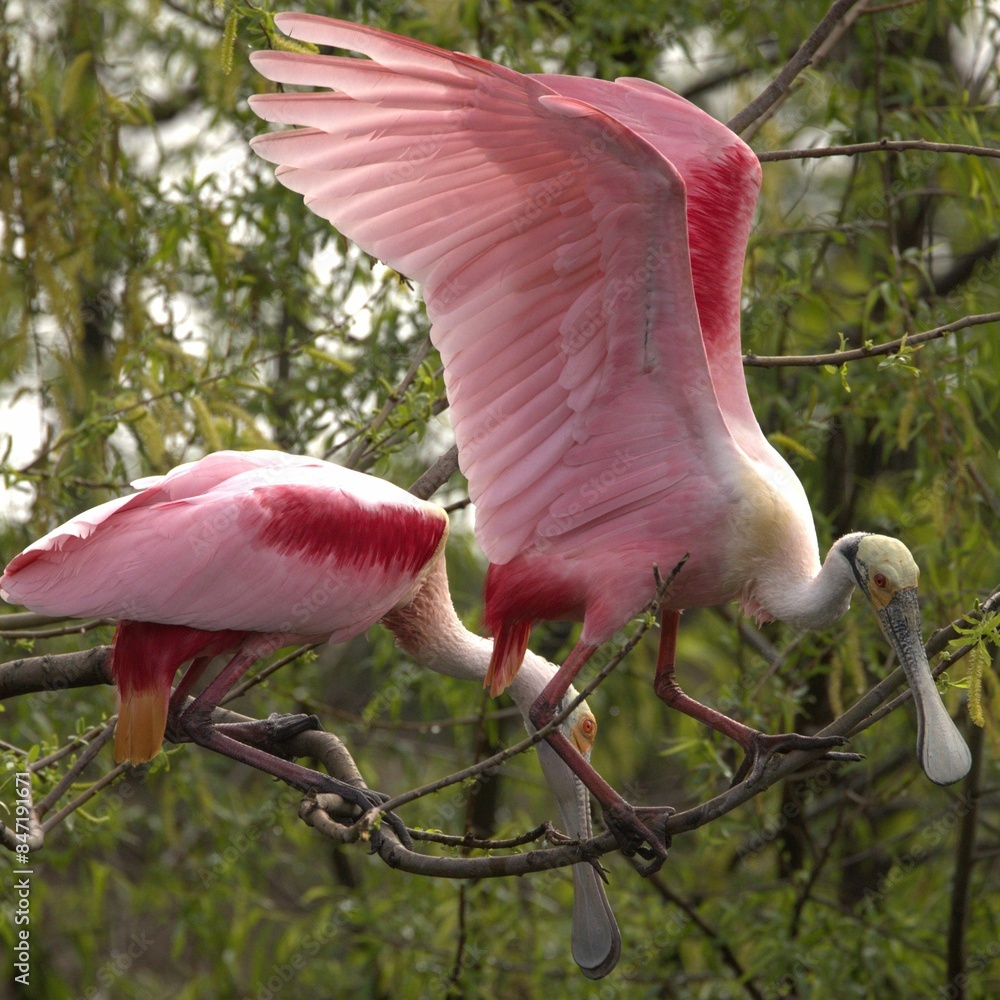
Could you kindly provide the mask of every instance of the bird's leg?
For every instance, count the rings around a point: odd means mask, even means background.
[[[194,658],[189,665],[170,697],[169,712],[170,716],[178,716],[184,708],[186,700],[197,681],[202,675],[214,656],[209,655]]]
[[[215,727],[225,734],[278,756],[287,757],[277,746],[304,731],[322,729],[321,723],[315,715],[282,715],[274,714],[267,719],[235,723],[216,723]],[[195,658],[172,693],[168,713],[168,733],[173,742],[183,742],[187,723],[181,720],[188,708],[187,700],[195,684],[213,658],[215,654]],[[275,641],[265,639],[262,643],[254,642],[254,656],[248,662],[234,657],[223,671],[192,703],[190,708],[210,702],[209,715],[254,661],[276,648]]]
[[[774,753],[837,747],[849,742],[844,736],[805,736],[796,733],[768,735],[745,725],[697,701],[682,691],[675,678],[676,639],[680,613],[673,610],[663,610],[661,618],[661,636],[654,682],[654,691],[666,704],[700,721],[737,742],[745,751],[745,757],[731,782],[734,786],[745,779],[753,781],[760,777],[768,760]],[[830,754],[823,757],[841,760],[860,760],[862,756],[855,754]]]
[[[546,736],[546,741],[598,800],[602,807],[606,824],[614,834],[621,849],[626,856],[631,857],[637,854],[651,863],[639,869],[643,875],[651,874],[661,867],[666,857],[667,845],[665,834],[657,835],[638,818],[640,814],[649,814],[651,819],[661,821],[674,812],[672,808],[664,807],[648,810],[635,808],[613,789],[557,728]],[[556,715],[570,686],[579,670],[596,649],[594,645],[578,642],[564,662],[529,709],[529,719],[536,730],[548,724]]]
[[[265,634],[244,642],[219,674],[191,703],[172,719],[168,730],[170,738],[176,742],[190,741],[278,778],[304,793],[334,793],[366,812],[377,807],[389,797],[382,793],[353,785],[285,759],[253,745],[242,742],[212,723],[211,716],[220,701],[236,682],[260,658],[278,647],[279,640]],[[412,842],[402,821],[392,813],[386,813],[385,818],[405,846],[412,847]],[[273,732],[273,719],[263,721]],[[199,673],[205,669],[201,664]]]

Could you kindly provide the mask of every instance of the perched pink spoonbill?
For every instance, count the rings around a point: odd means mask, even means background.
[[[368,59],[279,51],[253,53],[253,65],[271,81],[329,88],[324,92],[254,96],[250,105],[265,120],[303,127],[256,137],[254,151],[279,166],[275,176],[362,248],[422,284],[434,342],[441,354],[459,456],[477,512],[477,537],[490,560],[484,616],[496,639],[487,682],[498,693],[515,676],[536,620],[583,619],[580,640],[530,713],[536,727],[548,720],[582,664],[654,596],[653,564],[667,570],[691,554],[666,598],[656,684],[660,697],[738,741],[757,770],[774,750],[837,746],[840,737],[765,736],[686,697],[674,681],[674,642],[679,610],[736,601],[760,622],[778,618],[798,628],[825,628],[845,613],[856,585],[868,600],[907,673],[918,714],[918,752],[927,775],[938,784],[956,781],[969,769],[969,751],[938,695],[921,644],[915,561],[899,540],[857,533],[838,539],[821,565],[812,514],[801,483],[761,432],[748,399],[740,352],[739,307],[744,253],[761,177],[757,157],[734,133],[677,95],[646,81],[530,75],[370,28],[304,14],[277,14],[279,28],[297,40],[363,53]],[[665,850],[628,804],[583,763],[560,734],[549,742],[593,789],[627,851],[645,840],[660,859]]]
[[[170,732],[277,776],[303,791],[333,791],[367,809],[384,799],[239,741],[269,739],[278,724],[211,725],[210,714],[233,684],[261,656],[293,642],[346,641],[384,617],[400,643],[420,663],[443,674],[483,681],[493,645],[464,629],[450,599],[443,552],[449,528],[445,511],[379,479],[319,460],[271,451],[219,452],[133,484],[140,492],[112,500],[69,520],[13,558],[0,580],[0,596],[43,614],[118,618],[110,662],[120,701],[115,740],[115,759],[139,764],[157,755],[169,720]],[[597,869],[587,864],[574,865],[573,955],[585,974],[598,979],[612,970],[620,955],[620,935]],[[592,836],[587,791],[561,761],[540,744],[541,764],[572,838]],[[529,652],[510,690],[527,723],[529,709],[557,671],[553,665]],[[583,702],[560,728],[573,747],[589,761],[597,721]],[[234,655],[215,679],[185,708],[188,694],[213,657],[225,651]],[[192,663],[172,697],[170,688],[178,669],[189,659]]]

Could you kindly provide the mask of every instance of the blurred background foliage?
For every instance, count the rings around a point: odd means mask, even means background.
[[[599,984],[582,979],[569,956],[569,872],[461,885],[395,873],[357,847],[335,848],[296,820],[297,796],[266,778],[186,745],[116,783],[54,829],[32,860],[32,984],[23,997],[691,997],[987,997],[1000,995],[1000,934],[997,683],[985,645],[984,728],[969,736],[982,767],[974,781],[943,790],[927,783],[913,757],[914,722],[907,706],[855,740],[866,762],[789,781],[676,844],[659,875],[642,881],[620,855],[606,857],[624,948],[619,968]],[[7,0],[0,39],[0,435],[3,481],[0,556],[4,561],[54,524],[125,489],[129,480],[221,448],[277,447],[332,457],[409,485],[450,443],[440,375],[418,292],[311,215],[246,147],[262,128],[245,99],[268,86],[249,69],[248,52],[277,42],[266,3],[211,3],[192,0]],[[1000,331],[995,323],[851,366],[748,368],[750,390],[760,422],[802,477],[824,542],[857,527],[901,535],[921,563],[925,630],[939,629],[998,586]],[[808,354],[889,341],[1000,307],[997,160],[952,153],[913,151],[768,163],[747,265],[744,346],[756,355]],[[297,7],[365,22],[529,70],[644,77],[674,88],[725,121],[762,90],[824,15],[826,3],[569,0],[432,0],[327,2]],[[895,138],[997,146],[997,8],[981,0],[859,4],[785,101],[744,135],[758,152]],[[283,670],[235,707],[248,713],[314,710],[349,744],[371,787],[398,793],[521,737],[520,715],[471,686],[423,674],[377,629],[347,646],[323,650]],[[885,648],[869,615],[849,614],[835,630],[805,637],[713,610],[686,614],[679,653],[687,690],[769,732],[821,726],[887,671]],[[629,799],[689,806],[723,790],[737,762],[730,746],[659,704],[650,689],[654,646],[646,644],[590,700],[602,723],[594,763]],[[488,781],[455,788],[402,811],[410,825],[506,836],[556,815],[531,753]],[[1,803],[13,803],[12,775],[114,712],[110,688],[29,695],[3,705]],[[457,505],[448,559],[457,606],[476,629],[483,569],[458,475],[437,497]],[[110,641],[110,627],[65,636],[0,639],[4,660]],[[554,624],[536,631],[533,648],[555,660],[569,650],[574,627]],[[965,659],[941,683],[967,734]],[[0,896],[0,939],[13,942],[12,896]],[[36,799],[57,780],[67,761],[35,774]],[[953,886],[965,875],[974,887],[966,912]],[[87,773],[93,781],[113,766],[107,749]]]

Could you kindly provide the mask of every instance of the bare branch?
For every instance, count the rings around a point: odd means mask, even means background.
[[[110,646],[99,646],[71,653],[24,658],[0,664],[0,701],[16,696],[43,691],[52,691],[113,683],[108,669]]]
[[[67,620],[63,617],[55,617],[38,614],[31,612],[20,612],[16,613],[0,615],[0,636],[6,637],[7,630],[14,629],[23,629],[49,625],[58,622]]]
[[[278,670],[284,666],[298,659],[305,654],[322,646],[326,642],[318,642],[297,647],[283,657],[243,679],[228,692],[223,699],[222,704],[227,704],[237,699],[254,687],[259,685]]]
[[[83,621],[76,620],[67,625],[63,625],[50,628],[39,628],[16,630],[7,629],[0,631],[0,638],[11,640],[24,639],[38,639],[49,638],[72,634],[82,634],[101,626],[114,624],[114,620],[107,618],[100,618]]]
[[[52,807],[73,784],[79,776],[89,765],[114,734],[116,717],[104,726],[100,733],[78,757],[74,764],[37,805],[36,811],[40,821]],[[88,790],[83,801],[96,793]],[[55,821],[42,825],[47,830]],[[66,814],[72,810],[65,810]]]
[[[743,357],[744,366],[770,368],[792,366],[811,366],[838,365],[862,359],[899,353],[902,349],[921,345],[968,327],[996,322],[1000,322],[1000,311],[986,314],[971,315],[934,329],[914,334],[883,344],[824,354],[801,356],[759,356],[749,353]]]
[[[859,1],[857,0],[836,0],[814,31],[799,48],[792,58],[768,87],[743,110],[726,123],[728,128],[738,134],[742,133],[749,125],[764,114],[786,94],[795,78],[811,64],[814,56],[839,23]]]
[[[950,143],[940,143],[921,140],[893,140],[883,139],[878,141],[836,146],[803,149],[766,151],[758,154],[758,159],[762,162],[770,162],[797,159],[848,156],[881,151],[901,152],[916,150],[944,153],[957,153],[965,155],[1000,158],[1000,149],[989,147]]]
[[[448,450],[438,458],[430,468],[413,483],[409,490],[413,495],[421,499],[428,499],[442,486],[446,483],[458,468],[458,456],[457,445],[453,445]]]
[[[429,339],[424,339],[417,347],[411,364],[398,385],[394,388],[377,414],[366,424],[365,433],[370,439],[374,438],[375,433],[386,421],[405,396],[406,391],[415,379],[421,365],[429,353],[431,346]],[[348,468],[356,468],[370,446],[369,441],[362,439],[356,446],[345,463]]]
[[[543,837],[554,838],[555,831],[551,824],[547,821],[537,827],[518,836],[501,840],[477,839],[470,833],[460,836],[448,835],[426,830],[410,830],[413,839],[441,844],[462,849],[494,850],[515,848],[538,840]]]

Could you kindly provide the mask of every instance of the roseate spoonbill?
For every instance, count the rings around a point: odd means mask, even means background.
[[[370,59],[281,51],[254,52],[252,64],[271,81],[329,88],[322,92],[254,95],[250,105],[265,120],[304,127],[256,137],[252,148],[278,167],[276,177],[366,251],[422,284],[434,342],[441,354],[459,456],[477,512],[476,536],[489,558],[485,618],[496,639],[488,682],[496,693],[516,674],[534,621],[582,618],[580,640],[531,712],[533,723],[543,725],[584,661],[650,600],[654,592],[653,564],[668,568],[691,555],[666,598],[655,689],[669,703],[737,740],[747,753],[752,779],[773,751],[842,744],[840,737],[765,736],[686,697],[674,681],[674,643],[679,611],[735,600],[760,622],[778,618],[798,628],[826,628],[846,611],[855,585],[868,600],[907,673],[917,710],[919,759],[933,782],[953,783],[969,769],[969,751],[939,698],[920,642],[916,563],[902,543],[884,536],[854,533],[836,541],[821,565],[811,509],[794,471],[766,440],[752,412],[742,368],[739,323],[741,273],[760,177],[759,161],[738,136],[685,100],[650,82],[521,74],[483,60],[362,26],[286,12],[275,23],[294,39],[359,52]],[[594,790],[623,847],[663,859],[665,850],[631,808],[554,733],[550,743]]]
[[[319,460],[272,451],[219,452],[133,484],[140,492],[109,501],[68,521],[13,558],[0,580],[0,596],[44,614],[119,618],[110,662],[121,702],[115,738],[115,759],[138,763],[151,759],[160,749],[169,715],[171,731],[289,781],[300,790],[334,791],[367,809],[384,799],[377,793],[362,791],[232,738],[268,735],[275,725],[211,726],[210,713],[234,683],[258,658],[286,644],[304,641],[346,641],[382,618],[417,661],[443,674],[484,681],[493,645],[464,629],[450,599],[443,552],[449,526],[445,511],[384,481]],[[586,975],[598,979],[612,970],[620,955],[620,935],[597,869],[587,864],[574,865],[573,956]],[[548,747],[540,744],[540,761],[571,838],[591,837],[588,792]],[[510,692],[528,724],[528,711],[557,668],[529,652]],[[589,759],[597,721],[583,702],[561,728],[578,753]],[[215,680],[184,710],[188,693],[214,656],[230,650],[235,654]],[[187,659],[193,662],[171,698],[170,687],[177,671]]]

